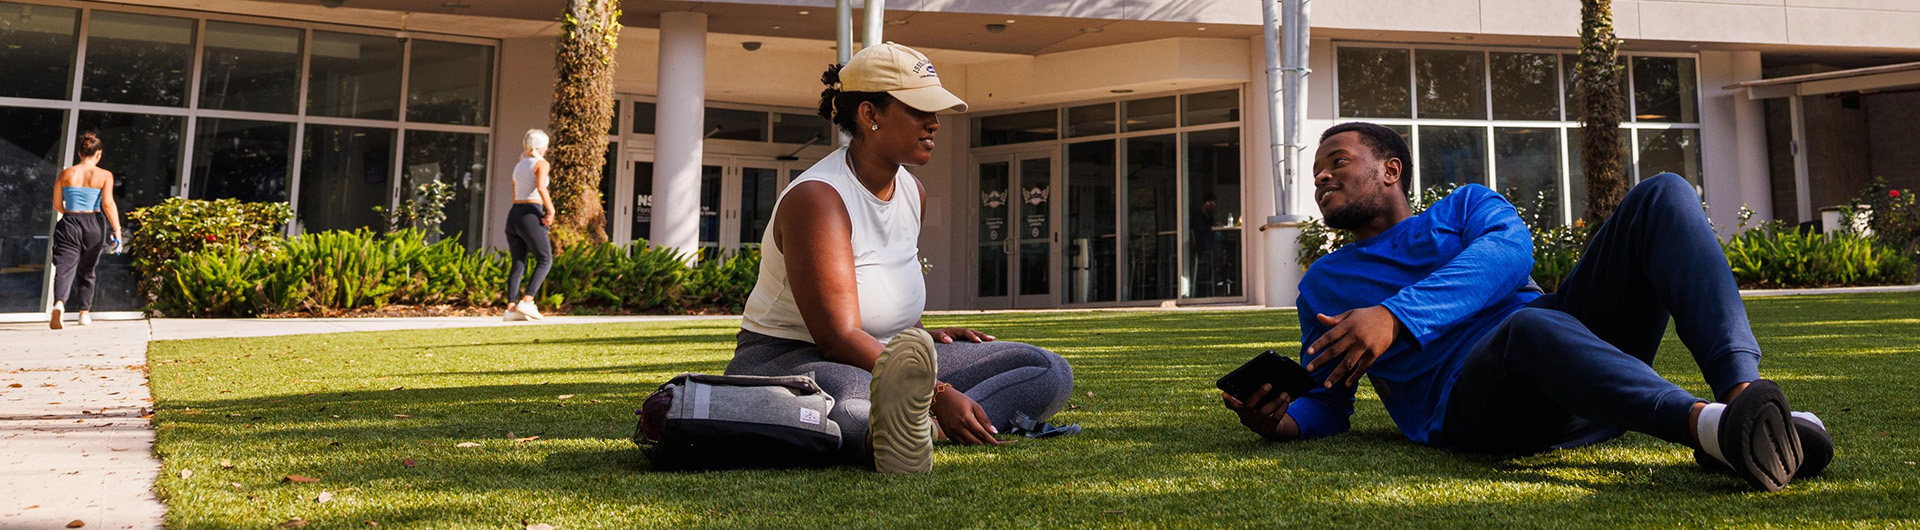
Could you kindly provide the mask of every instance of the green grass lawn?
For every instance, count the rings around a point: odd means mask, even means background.
[[[729,321],[653,324],[545,326],[159,342],[149,350],[168,524],[175,528],[267,528],[298,516],[318,528],[516,528],[541,522],[562,529],[658,527],[1277,527],[1665,527],[1781,526],[1920,527],[1920,442],[1913,437],[1920,418],[1914,379],[1920,372],[1920,293],[1751,299],[1749,307],[1766,356],[1762,374],[1781,382],[1798,408],[1822,414],[1838,443],[1838,457],[1825,476],[1774,494],[1752,493],[1738,480],[1697,470],[1689,449],[1635,433],[1599,446],[1514,458],[1457,455],[1405,442],[1364,384],[1350,434],[1304,443],[1270,444],[1245,431],[1221,405],[1211,381],[1262,348],[1297,349],[1297,318],[1288,311],[1007,314],[929,318],[928,325],[965,325],[1056,350],[1072,362],[1077,378],[1072,407],[1054,421],[1082,424],[1083,434],[995,448],[937,447],[932,476],[885,476],[853,469],[687,473],[653,472],[630,440],[638,403],[661,382],[680,371],[720,372],[730,355],[736,325]],[[1700,396],[1707,392],[1690,357],[1670,335],[1656,368]],[[316,483],[283,482],[285,475],[316,476]]]

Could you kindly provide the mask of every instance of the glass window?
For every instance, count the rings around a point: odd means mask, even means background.
[[[1565,100],[1566,110],[1565,121],[1580,121],[1585,109],[1581,106],[1579,89],[1576,84],[1577,80],[1579,55],[1563,54],[1561,58],[1563,66],[1562,71],[1562,78],[1565,88]],[[1622,95],[1627,94],[1627,75],[1623,71],[1618,79]],[[1626,64],[1628,57],[1622,56],[1618,58],[1619,64]]]
[[[1632,75],[1635,121],[1648,122],[1699,123],[1695,67],[1695,60],[1691,58],[1632,57]]]
[[[188,74],[192,66],[196,21],[189,19],[94,11],[89,22],[85,79],[81,91],[83,101],[180,107],[187,105]]]
[[[305,232],[312,233],[333,230],[351,230],[365,227],[381,231],[385,225],[383,217],[374,211],[375,207],[391,208],[395,131],[390,129],[321,125],[307,125],[302,149],[302,165],[299,189],[299,218]]]
[[[299,95],[300,67],[304,30],[300,29],[209,21],[206,28],[206,39],[201,69],[201,97],[199,105],[203,108],[289,114],[296,113]]]
[[[701,170],[699,240],[702,260],[717,255],[719,250],[720,218],[721,205],[720,201],[723,183],[724,167],[715,165],[702,165]]]
[[[640,161],[634,163],[632,176],[634,196],[630,230],[631,241],[641,242],[651,238],[651,208],[653,173],[653,163],[649,161]]]
[[[1052,215],[1051,192],[1053,162],[1051,158],[1021,159],[1018,165],[1019,180],[1014,189],[1017,194],[1011,197],[1018,206],[1019,249],[1020,254],[1018,279],[1020,295],[1044,295],[1051,294]]]
[[[1113,103],[1100,104],[1066,108],[1068,126],[1067,131],[1067,137],[1079,137],[1110,134],[1116,133],[1117,106]]]
[[[1496,127],[1494,131],[1495,164],[1497,189],[1513,204],[1521,209],[1524,221],[1537,229],[1557,225],[1561,222],[1560,178],[1561,166],[1559,138],[1559,128],[1526,128]]]
[[[1011,203],[1015,202],[1009,191],[1011,176],[1010,164],[1004,161],[983,163],[978,166],[978,177],[980,198],[978,216],[977,281],[976,297],[1002,297],[1009,293],[1009,270],[1010,221]]]
[[[1487,184],[1487,174],[1486,127],[1420,126],[1417,131],[1420,144],[1418,155],[1419,163],[1417,174],[1422,188],[1446,185]]]
[[[1666,130],[1638,130],[1639,151],[1635,182],[1666,172],[1676,173],[1694,185],[1698,192],[1702,181],[1700,162],[1699,129],[1670,129]]]
[[[1418,50],[1415,55],[1418,102],[1418,117],[1428,119],[1488,119],[1486,78],[1484,53],[1478,51]]]
[[[447,216],[440,227],[443,238],[458,238],[468,249],[480,247],[484,233],[485,192],[488,180],[487,156],[489,147],[488,135],[478,134],[412,130],[404,133],[403,176],[401,198],[411,198],[415,188],[424,183],[436,180],[452,185],[453,198],[446,207]]]
[[[1558,120],[1560,115],[1557,56],[1550,54],[1512,53],[1490,53],[1492,86],[1493,120]]]
[[[1582,130],[1579,126],[1565,129],[1568,156],[1569,178],[1569,201],[1571,208],[1571,219],[1581,219],[1585,216],[1588,193],[1582,158],[1584,152],[1582,134]],[[1631,179],[1631,159],[1630,148],[1631,130],[1621,128],[1620,135],[1621,154],[1628,160],[1623,162],[1623,171],[1629,173],[1624,177]]]
[[[654,134],[656,122],[656,108],[654,102],[635,102],[632,106],[633,111],[630,119],[632,123],[631,132],[637,134]]]
[[[1052,109],[979,118],[974,121],[972,145],[978,147],[1029,142],[1054,140],[1058,138],[1058,112]]]
[[[768,112],[709,107],[705,109],[704,120],[708,139],[720,139],[756,142],[765,142],[768,138]]]
[[[181,167],[185,118],[172,116],[84,111],[78,114],[78,131],[94,131],[102,142],[103,156],[99,166],[114,173],[116,205],[124,217],[127,212],[154,205],[174,196]],[[129,254],[103,256],[97,270],[94,310],[122,310],[140,308],[146,302],[138,293],[137,285],[140,280]],[[122,226],[128,235],[140,229],[135,222]]]
[[[61,168],[61,154],[65,137],[66,110],[0,107],[0,194],[10,198],[8,206],[0,207],[0,312],[40,312],[53,215],[48,201],[52,197],[54,181]],[[0,18],[13,6],[0,5]]]
[[[1238,90],[1225,90],[1221,91],[1182,95],[1182,124],[1188,126],[1240,121],[1240,103]]]
[[[788,113],[776,113],[772,115],[773,123],[773,142],[792,144],[830,144],[828,122],[816,115]]]
[[[763,238],[764,233],[772,218],[777,191],[778,168],[742,167],[741,197],[739,219],[739,241],[742,246],[758,247]]]
[[[1341,47],[1337,55],[1339,114],[1344,117],[1411,118],[1409,52],[1404,49],[1389,49]]]
[[[1121,112],[1124,117],[1122,124],[1122,131],[1141,131],[1174,127],[1176,123],[1175,106],[1175,96],[1164,97],[1120,102]]]
[[[192,161],[191,198],[202,199],[234,198],[246,202],[284,202],[288,200],[288,183],[295,125],[289,123],[211,118],[203,118],[197,124]]]
[[[1127,139],[1125,144],[1126,186],[1127,265],[1126,300],[1154,300],[1175,298],[1177,284],[1177,243],[1179,226],[1177,201],[1171,200],[1176,197],[1178,180],[1177,143],[1173,134]]]
[[[1238,127],[1186,134],[1187,174],[1184,182],[1188,211],[1188,233],[1187,250],[1183,256],[1187,273],[1182,288],[1183,296],[1195,298],[1237,296],[1241,294],[1242,238],[1244,218],[1241,201],[1241,143]]]
[[[1067,195],[1066,199],[1068,243],[1064,249],[1066,287],[1063,300],[1068,303],[1107,302],[1116,300],[1117,268],[1116,156],[1114,139],[1070,144],[1065,147]]]
[[[411,59],[408,78],[407,119],[411,121],[467,125],[488,125],[491,105],[491,85],[493,66],[493,47],[486,46],[415,39],[411,41]]]
[[[401,86],[402,44],[393,37],[314,31],[312,39],[307,114],[318,116],[389,120],[396,119]]]
[[[607,135],[618,135],[621,122],[621,105],[616,98],[613,102],[613,110],[607,131]]]
[[[69,8],[0,2],[0,66],[0,97],[15,97],[68,100],[77,43],[78,10]]]

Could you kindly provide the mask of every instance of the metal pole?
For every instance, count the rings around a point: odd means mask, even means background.
[[[1283,126],[1283,109],[1291,103],[1291,99],[1284,98],[1282,71],[1280,32],[1281,21],[1275,4],[1283,0],[1261,0],[1263,11],[1263,38],[1265,47],[1267,83],[1268,122],[1272,168],[1275,214],[1267,219],[1268,224],[1293,222],[1300,220],[1291,213],[1291,152],[1284,147],[1283,136],[1290,142],[1292,138],[1289,130]]]
[[[864,27],[862,47],[869,47],[883,43],[883,35],[885,0],[866,0],[863,7]]]
[[[1302,163],[1301,156],[1305,149],[1300,137],[1304,119],[1303,111],[1306,105],[1306,76],[1310,71],[1307,66],[1307,58],[1310,30],[1308,19],[1308,0],[1282,0],[1286,45],[1283,51],[1282,86],[1282,95],[1285,99],[1283,133],[1285,138],[1283,149],[1286,156],[1284,179],[1287,185],[1285,198],[1289,201],[1286,209],[1280,211],[1292,221],[1300,220],[1299,216],[1292,215],[1293,190]]]
[[[836,16],[837,53],[837,63],[843,65],[850,61],[852,50],[852,15],[851,0],[836,0]]]

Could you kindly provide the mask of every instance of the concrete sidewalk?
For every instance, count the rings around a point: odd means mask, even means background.
[[[147,414],[153,405],[145,371],[148,341],[163,340],[471,327],[588,324],[729,319],[738,316],[553,316],[537,323],[503,322],[497,317],[372,318],[347,319],[164,319],[96,322],[93,326],[49,330],[44,322],[0,324],[0,493],[0,528],[62,528],[77,519],[88,528],[162,529],[166,510],[151,488],[161,469],[153,450],[154,432]]]

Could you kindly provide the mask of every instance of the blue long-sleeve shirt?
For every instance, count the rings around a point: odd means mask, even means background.
[[[1394,422],[1407,437],[1421,444],[1439,444],[1447,397],[1471,347],[1501,321],[1541,294],[1530,278],[1533,263],[1531,235],[1508,200],[1481,185],[1463,186],[1419,215],[1408,218],[1376,236],[1346,246],[1314,262],[1301,281],[1297,303],[1302,333],[1302,363],[1312,362],[1305,348],[1331,329],[1314,318],[1315,313],[1335,316],[1350,310],[1382,305],[1391,311],[1406,330],[1367,370],[1367,375]],[[1336,382],[1333,389],[1317,388],[1289,405],[1288,412],[1299,426],[1302,438],[1326,437],[1349,430],[1355,389]],[[1313,371],[1316,380],[1325,381],[1337,362]]]

